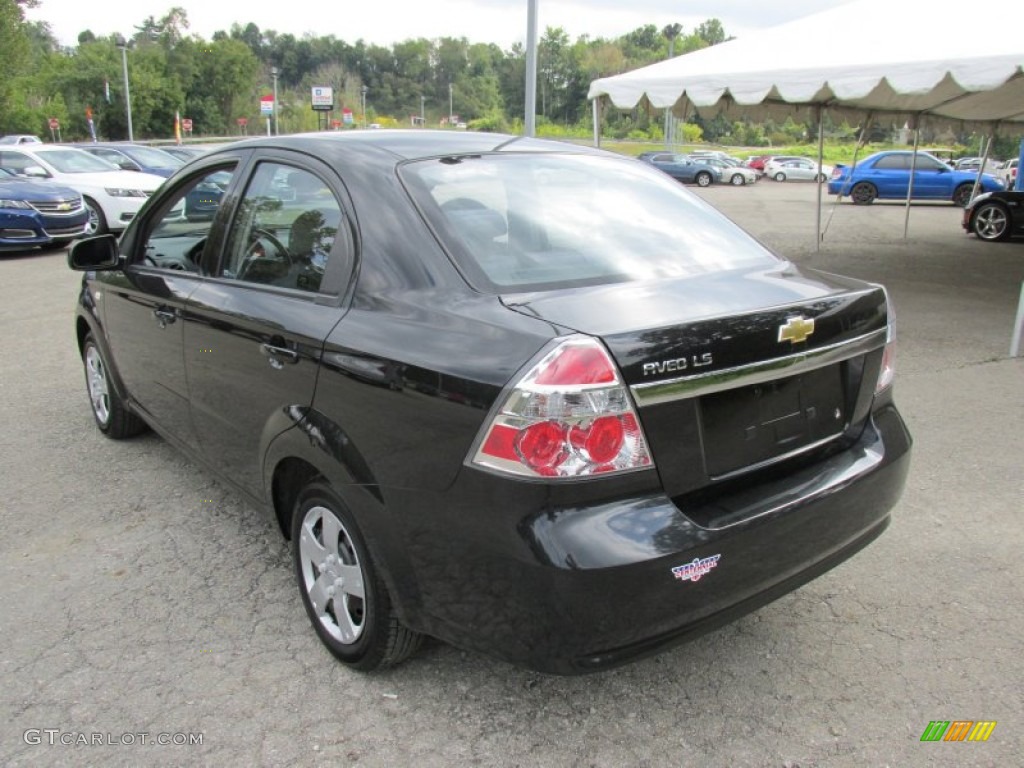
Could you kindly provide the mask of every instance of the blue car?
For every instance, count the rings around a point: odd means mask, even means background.
[[[870,204],[876,199],[906,199],[910,180],[910,171],[913,152],[897,150],[878,152],[858,162],[854,168],[840,164],[836,165],[828,185],[828,194],[848,196],[856,204]],[[954,170],[937,158],[925,152],[918,152],[914,175],[913,200],[948,200],[961,207],[965,206],[970,200],[977,173]],[[979,193],[1003,190],[1004,184],[991,175],[982,174]]]
[[[88,221],[88,210],[84,207],[81,194],[72,189],[48,182],[21,178],[0,167],[0,250],[21,250],[34,247],[62,247],[72,240],[83,235]]]

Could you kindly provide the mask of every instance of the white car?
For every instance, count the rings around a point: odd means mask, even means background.
[[[8,169],[21,176],[33,178],[47,178],[81,193],[85,205],[89,212],[89,221],[85,234],[90,235],[123,230],[134,217],[145,201],[165,181],[162,177],[145,173],[124,171],[101,159],[79,149],[63,146],[28,144],[11,146],[0,146],[0,166]]]
[[[1005,162],[997,175],[1002,179],[1007,189],[1014,189],[1018,172],[1019,158],[1013,158]]]
[[[819,167],[816,161],[805,158],[787,158],[782,160],[774,159],[765,164],[765,174],[776,181],[799,180],[825,181],[832,175],[833,167],[824,164]]]

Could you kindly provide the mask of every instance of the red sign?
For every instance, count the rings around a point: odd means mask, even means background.
[[[188,118],[182,118],[181,123],[182,130],[187,132],[191,132],[193,128],[193,123],[192,119]]]
[[[239,127],[243,127],[247,126],[248,121],[246,117],[241,117],[237,118],[236,122]]]
[[[60,127],[58,118],[52,117],[54,118],[49,118],[48,123],[50,130],[56,130]]]
[[[335,119],[331,121],[331,127],[334,128],[339,128],[342,124],[343,123],[339,120]]]

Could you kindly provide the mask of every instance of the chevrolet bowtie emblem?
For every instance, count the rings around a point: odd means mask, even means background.
[[[815,327],[815,323],[814,319],[807,319],[802,316],[788,318],[783,325],[779,326],[778,333],[778,342],[788,341],[794,344],[805,341],[814,331]]]

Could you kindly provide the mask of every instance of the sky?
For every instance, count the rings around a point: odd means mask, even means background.
[[[150,15],[159,20],[174,6],[185,9],[190,23],[189,32],[209,40],[217,30],[229,31],[233,23],[254,23],[263,31],[320,36],[332,35],[351,44],[358,40],[385,46],[411,38],[464,37],[473,43],[495,43],[506,50],[516,42],[525,42],[528,0],[385,0],[326,2],[319,0],[265,0],[255,3],[237,3],[226,0],[108,0],[90,3],[80,0],[40,0],[37,7],[25,10],[27,20],[47,22],[62,45],[76,46],[79,33],[87,29],[100,37],[119,32],[127,36]],[[738,37],[850,1],[846,0],[616,0],[537,0],[539,36],[546,27],[563,27],[572,41],[581,36],[614,38],[650,22],[660,27],[677,21],[687,33],[709,18],[719,18],[727,34]]]

